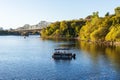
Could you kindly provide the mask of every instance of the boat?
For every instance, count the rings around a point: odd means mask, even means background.
[[[53,55],[52,54],[52,58],[60,60],[68,60],[75,59],[76,55],[77,54],[74,54],[68,51],[71,49],[67,48],[57,48],[59,49],[55,49],[55,51]]]

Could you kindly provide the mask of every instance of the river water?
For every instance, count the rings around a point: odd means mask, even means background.
[[[32,36],[28,37],[25,39],[21,36],[0,36],[0,80],[120,80],[120,47],[108,47],[101,45],[95,44],[91,44],[74,40],[44,40],[42,39],[38,36]],[[60,48],[61,47],[67,47],[71,48],[71,52],[75,53],[76,55],[76,59],[68,60],[56,60],[52,59],[52,54],[54,53],[54,49],[56,48]]]

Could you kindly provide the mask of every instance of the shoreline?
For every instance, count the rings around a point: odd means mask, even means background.
[[[88,43],[98,44],[108,46],[120,46],[120,42],[116,41],[118,42],[114,41],[97,41],[85,40],[81,40],[80,38],[76,37],[67,38],[65,37],[40,37],[43,39],[54,39],[59,40],[57,39],[62,40],[60,39],[67,40],[73,40],[84,41]]]

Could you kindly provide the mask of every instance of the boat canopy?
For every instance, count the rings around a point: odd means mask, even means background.
[[[56,48],[58,49],[54,49],[57,50],[70,50],[70,48]]]

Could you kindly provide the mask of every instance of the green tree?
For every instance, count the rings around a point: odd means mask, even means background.
[[[105,16],[109,16],[109,12],[108,11],[105,15]]]
[[[66,21],[62,21],[60,24],[60,30],[62,35],[65,35],[68,28],[67,22]]]
[[[115,8],[115,12],[116,16],[120,16],[120,7],[116,7],[118,8]]]

